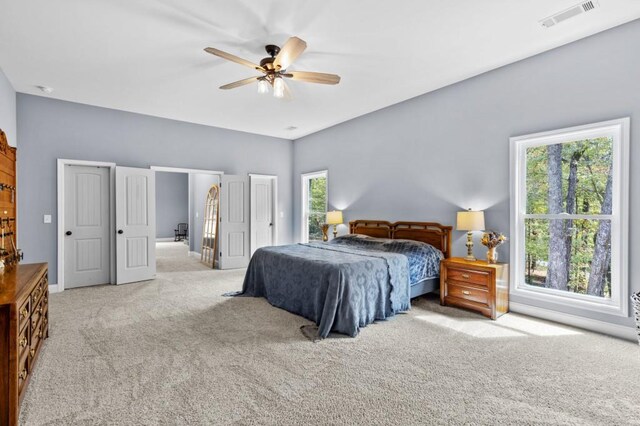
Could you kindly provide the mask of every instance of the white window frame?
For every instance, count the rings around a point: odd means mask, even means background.
[[[315,178],[325,177],[327,184],[327,204],[325,207],[325,213],[328,207],[329,187],[328,170],[322,170],[313,172],[301,174],[302,205],[301,206],[301,240],[304,244],[309,242],[308,227],[309,214],[308,207],[309,196],[308,189],[308,181]]]
[[[580,126],[510,138],[511,214],[511,245],[510,255],[512,264],[510,282],[510,293],[526,298],[549,302],[572,308],[578,308],[612,315],[628,317],[629,313],[628,250],[629,182],[629,146],[630,118],[619,119]],[[525,238],[526,188],[526,149],[530,147],[548,145],[579,140],[590,139],[598,137],[611,137],[613,141],[613,157],[612,216],[605,215],[601,218],[611,219],[612,224],[611,241],[611,299],[528,285],[524,281]],[[571,215],[573,218],[583,216],[587,219],[598,219],[598,215]],[[554,219],[555,215],[543,215],[545,219]],[[560,219],[567,219],[566,215],[556,215]],[[526,215],[529,218],[536,215]]]

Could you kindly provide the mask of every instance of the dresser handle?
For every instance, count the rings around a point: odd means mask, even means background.
[[[26,347],[27,341],[28,340],[24,337],[22,337],[19,342],[19,346],[23,348]]]
[[[24,369],[19,373],[19,377],[21,380],[25,380],[27,376],[27,372],[26,369]]]
[[[28,310],[25,308],[23,308],[20,312],[20,314],[22,318],[26,318],[28,314]]]
[[[468,279],[471,277],[467,274],[462,274],[462,276],[464,279]]]
[[[35,349],[31,349],[29,353],[30,353],[30,357],[33,358],[35,354]]]
[[[465,295],[470,295],[470,292],[465,290],[464,289],[462,293]]]

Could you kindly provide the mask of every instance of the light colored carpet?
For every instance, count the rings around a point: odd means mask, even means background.
[[[164,243],[158,249],[158,279],[143,283],[75,289],[52,295],[50,304],[51,332],[23,402],[21,423],[27,425],[122,424],[367,424],[640,424],[640,348],[632,343],[511,314],[495,322],[458,309],[440,307],[434,298],[418,299],[410,313],[366,327],[357,338],[332,338],[313,344],[298,329],[309,321],[269,305],[263,298],[224,298],[220,294],[241,288],[244,271],[212,271],[187,256],[184,245]]]

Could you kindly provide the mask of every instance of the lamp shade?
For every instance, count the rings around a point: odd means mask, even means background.
[[[462,211],[457,213],[457,230],[462,231],[475,231],[484,230],[485,228],[484,211],[475,211],[469,210],[467,211]]]
[[[326,213],[326,223],[330,225],[335,225],[342,224],[343,222],[343,218],[342,211],[330,211]]]

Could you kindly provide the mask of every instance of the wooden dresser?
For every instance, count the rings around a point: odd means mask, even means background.
[[[46,262],[36,264],[19,264],[5,270],[0,276],[0,425],[14,425],[18,423],[19,407],[38,358],[42,345],[42,341],[48,337],[48,302],[49,298],[48,281],[48,268]]]
[[[508,295],[509,287],[508,278],[509,274],[508,265],[503,263],[490,264],[485,261],[469,261],[462,258],[450,258],[441,261],[440,281],[440,297],[442,305],[456,306],[477,311],[490,318],[495,319],[508,311]]]

